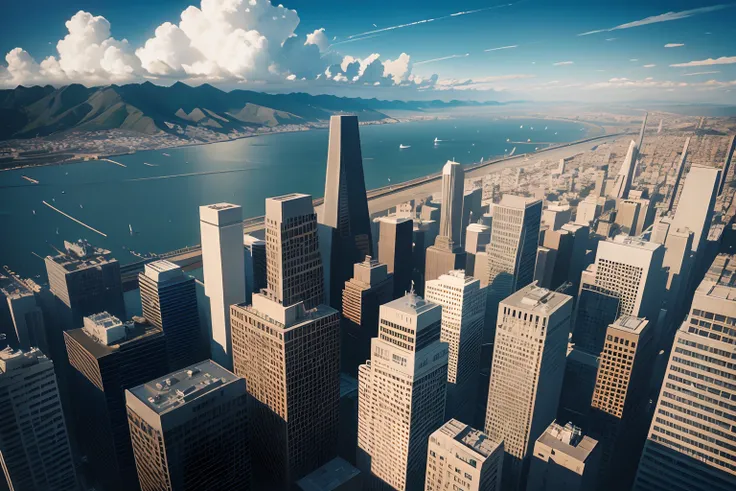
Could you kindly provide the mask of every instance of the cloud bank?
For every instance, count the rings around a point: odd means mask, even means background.
[[[376,53],[362,61],[330,51],[329,37],[323,27],[300,37],[295,32],[300,20],[296,11],[279,5],[275,6],[268,0],[201,0],[200,6],[189,6],[182,12],[178,23],[166,22],[156,28],[154,34],[136,49],[126,39],[118,40],[112,36],[110,23],[103,17],[80,11],[65,23],[68,34],[56,44],[57,54],[38,62],[26,51],[18,46],[5,55],[6,66],[0,65],[0,86],[13,87],[17,85],[82,83],[86,85],[99,85],[134,82],[149,79],[166,81],[181,80],[192,82],[227,82],[237,84],[257,84],[295,80],[328,80],[332,83],[427,86],[435,81],[436,77],[419,78],[412,74],[412,62],[409,54],[401,53],[395,60],[384,60]]]
[[[736,63],[736,55],[731,57],[721,57],[714,59],[710,58],[703,60],[699,60],[676,64],[671,64],[670,67],[689,67],[706,66],[717,65],[732,64]]]

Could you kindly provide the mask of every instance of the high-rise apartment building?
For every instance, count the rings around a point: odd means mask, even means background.
[[[388,272],[393,274],[393,281],[394,287],[393,298],[398,298],[411,289],[413,265],[412,261],[413,255],[413,219],[404,217],[389,216],[380,218],[380,236],[378,244],[378,260],[388,266]]]
[[[184,274],[180,267],[166,260],[145,264],[144,272],[138,274],[143,317],[151,324],[162,329],[165,335],[167,357],[169,370],[177,370],[206,358],[205,339],[200,328],[197,301],[195,279]]]
[[[74,414],[79,450],[85,463],[85,472],[88,483],[106,490],[132,491],[139,489],[126,414],[124,391],[168,372],[165,338],[161,329],[146,323],[133,321],[124,323],[106,312],[84,317],[84,327],[64,332],[69,362],[74,370],[72,381],[75,408]]]
[[[7,489],[15,491],[32,491],[36,490],[73,491],[78,490],[71,450],[52,362],[40,350],[18,351],[7,348],[0,352],[0,431],[0,467],[5,475],[0,475],[0,484],[7,483]]]
[[[231,307],[235,374],[244,378],[252,401],[250,416],[252,421],[251,428],[253,455],[254,475],[259,485],[272,489],[286,489],[295,481],[318,468],[336,456],[338,440],[340,380],[340,319],[337,311],[323,304],[307,311],[301,301],[286,307],[265,293],[253,295],[253,305],[235,305]]]
[[[687,228],[694,233],[692,247],[693,252],[702,251],[702,247],[707,238],[713,216],[715,201],[717,197],[721,171],[713,167],[707,167],[692,165],[685,178],[683,187],[672,223],[671,230],[683,229]]]
[[[278,302],[287,307],[301,301],[308,310],[324,302],[324,289],[323,266],[321,258],[316,216],[311,196],[304,194],[290,194],[266,199],[266,218],[267,288]]]
[[[75,242],[64,241],[65,251],[55,256],[46,256],[45,261],[50,291],[66,308],[61,308],[59,312],[64,330],[81,327],[83,316],[102,311],[108,311],[116,316],[125,317],[125,310],[119,262],[111,256],[110,251],[95,247],[83,240]]]
[[[381,305],[390,302],[393,298],[393,276],[387,272],[387,266],[367,256],[364,262],[354,264],[354,276],[346,283],[343,291],[341,329],[341,370],[349,374],[353,377],[357,377],[358,367],[370,358],[370,351],[371,339],[378,335],[379,310]]]
[[[465,275],[463,270],[453,270],[435,280],[428,281],[425,285],[425,300],[442,306],[441,341],[448,344],[448,381],[445,420],[455,418],[464,421],[472,421],[475,412],[478,376],[480,369],[480,353],[485,315],[486,295],[486,288],[480,286],[480,280]]]
[[[623,315],[607,328],[604,348],[600,355],[595,387],[591,403],[592,410],[589,433],[599,441],[601,460],[596,490],[611,490],[630,489],[635,474],[637,461],[644,443],[649,419],[648,403],[649,399],[649,384],[655,353],[653,334],[649,321],[635,316]]]
[[[343,285],[352,275],[354,263],[362,261],[365,256],[373,256],[370,221],[363,170],[358,121],[357,116],[337,115],[330,117],[330,127],[324,199],[324,207],[320,220],[320,225],[324,226],[329,233],[322,234],[322,245],[327,255],[324,262],[328,303],[339,312]],[[304,302],[310,307],[309,302]]]
[[[447,371],[447,345],[441,341],[441,307],[426,301],[411,292],[380,307],[379,335],[372,341],[371,359],[359,368],[358,452],[357,465],[371,485],[389,486],[396,491],[410,491],[423,489],[429,435],[443,425],[444,420]]]
[[[526,491],[596,491],[596,476],[600,454],[597,441],[582,433],[581,429],[568,422],[564,427],[553,421],[536,441],[530,467]]]
[[[250,303],[252,299],[252,295],[267,287],[266,272],[266,242],[250,234],[245,234],[243,238],[245,253],[246,294],[246,303]]]
[[[501,487],[503,455],[504,451],[503,442],[494,441],[481,431],[455,419],[451,419],[430,436],[429,440],[425,484],[424,491],[500,491]]]
[[[499,307],[485,424],[485,433],[495,441],[503,441],[505,450],[503,479],[505,489],[523,490],[530,457],[536,440],[555,418],[562,387],[573,297],[544,289],[531,284],[514,293],[500,303]]]
[[[728,491],[736,489],[736,398],[736,293],[736,256],[722,254],[717,257],[695,292],[689,316],[677,331],[643,454],[640,461],[634,489],[638,491]]]
[[[448,161],[442,169],[442,204],[440,212],[440,220],[439,233],[433,246],[429,247],[426,252],[425,275],[424,280],[427,281],[435,279],[451,270],[465,268],[466,254],[462,247],[462,235],[464,191],[464,172],[460,163]]]
[[[127,416],[139,482],[141,491],[178,490],[231,490],[246,491],[251,489],[251,470],[246,385],[244,380],[210,360],[205,360],[131,388],[125,391]]]
[[[211,358],[225,368],[232,368],[232,355],[229,310],[230,305],[245,301],[245,274],[242,223],[242,207],[227,203],[219,203],[200,207],[200,224],[203,272],[205,287],[205,295],[209,298],[211,317],[210,348]]]

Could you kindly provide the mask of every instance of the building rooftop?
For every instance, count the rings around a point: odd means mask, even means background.
[[[144,275],[150,278],[157,282],[162,282],[180,278],[184,276],[181,268],[177,265],[167,260],[161,260],[146,264],[144,265]]]
[[[229,203],[218,203],[208,205],[200,206],[200,221],[220,227],[234,224],[242,221],[242,208],[241,206]]]
[[[500,202],[498,205],[512,208],[523,209],[529,206],[541,201],[542,200],[527,197],[508,194],[504,194]]]
[[[39,364],[40,363],[51,362],[38,348],[33,348],[26,352],[19,350],[14,350],[9,347],[7,347],[0,352],[0,376],[11,371]]]
[[[438,305],[427,301],[412,291],[405,294],[405,295],[383,305],[382,307],[384,307],[399,311],[406,314],[416,316],[436,308],[442,308]]]
[[[568,301],[571,301],[571,296],[556,292],[537,286],[535,282],[519,290],[501,301],[505,305],[515,307],[531,312],[539,313],[545,315],[552,313]]]
[[[725,300],[736,301],[736,255],[720,254],[714,260],[697,289],[697,294]]]
[[[380,221],[385,223],[394,224],[399,224],[411,221],[413,221],[414,220],[410,217],[401,217],[394,215],[390,215],[388,216],[380,217]]]
[[[360,473],[360,471],[342,458],[336,457],[322,466],[298,481],[297,484],[302,491],[333,491],[339,489],[346,483],[356,478]]]
[[[437,280],[431,280],[426,283],[435,282],[440,282],[452,285],[452,286],[463,287],[472,283],[481,281],[471,276],[467,275],[464,270],[452,270],[447,273],[440,275]]]
[[[455,419],[451,419],[442,426],[438,431],[448,436],[463,447],[476,453],[485,458],[489,457],[494,451],[498,448],[499,444],[490,439],[485,433]]]
[[[260,239],[250,234],[244,233],[243,239],[244,245],[245,246],[251,246],[258,245],[265,246],[266,243],[265,240]]]
[[[444,166],[443,167],[443,171],[442,171],[444,175],[448,175],[452,173],[453,166],[461,169],[462,167],[460,163],[454,161],[448,160]]]
[[[564,427],[554,421],[536,441],[551,448],[557,452],[560,452],[574,458],[580,462],[585,462],[593,451],[598,442],[587,436],[583,436],[580,428],[576,427],[571,423],[567,423]]]
[[[65,331],[64,335],[73,339],[95,358],[99,359],[117,351],[122,347],[158,336],[163,336],[162,329],[151,325],[143,317],[135,317],[130,321],[123,323],[118,319],[106,312],[83,318],[86,327]],[[113,332],[108,332],[111,328]]]
[[[624,234],[620,234],[611,239],[607,240],[606,242],[617,244],[621,244],[627,246],[649,251],[653,251],[663,246],[659,244],[651,242],[635,237],[629,236]]]
[[[490,227],[486,225],[479,223],[472,223],[467,226],[467,232],[473,232],[482,233],[490,230]]]
[[[11,299],[16,299],[27,296],[30,296],[41,291],[41,287],[31,279],[23,279],[13,273],[9,272],[7,275],[0,273],[0,293]]]
[[[46,259],[62,267],[69,272],[90,268],[97,267],[110,263],[117,262],[111,255],[110,251],[100,248],[94,247],[85,240],[81,239],[75,242],[64,241],[65,251],[55,256],[47,256]]]
[[[262,293],[254,294],[252,300],[252,304],[241,303],[236,306],[267,322],[273,326],[280,329],[282,334],[295,330],[307,323],[314,320],[337,314],[338,311],[326,305],[321,304],[311,309],[307,310],[301,301],[295,304],[285,306],[278,302],[268,290],[264,289]]]
[[[227,384],[240,378],[211,360],[205,360],[136,387],[128,389],[130,393],[158,414],[162,415],[197,399]]]
[[[636,334],[640,334],[645,329],[649,322],[647,319],[641,318],[635,316],[629,315],[622,315],[611,324],[611,327],[624,331],[630,332]]]

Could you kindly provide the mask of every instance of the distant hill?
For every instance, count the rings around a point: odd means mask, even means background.
[[[271,94],[243,90],[223,91],[207,84],[195,88],[179,82],[169,87],[159,86],[146,82],[142,84],[116,85],[90,88],[77,84],[56,88],[49,86],[20,87],[0,91],[0,140],[50,135],[67,131],[92,131],[122,129],[148,134],[163,132],[183,135],[189,129],[198,127],[217,132],[225,133],[285,124],[307,124],[327,121],[332,114],[345,112],[357,114],[361,121],[378,121],[391,118],[380,111],[395,110],[417,111],[468,106],[498,105],[498,102],[438,101],[387,101],[301,93]]]

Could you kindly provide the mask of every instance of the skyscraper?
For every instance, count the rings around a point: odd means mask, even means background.
[[[252,302],[252,295],[259,292],[261,289],[266,288],[267,283],[266,274],[266,242],[246,233],[243,238],[245,251],[246,296],[246,303]]]
[[[149,324],[132,321],[124,323],[106,312],[84,317],[84,327],[64,332],[69,361],[74,370],[73,387],[78,446],[86,465],[87,482],[107,490],[129,491],[139,489],[126,414],[124,391],[168,372],[165,340],[162,330]]]
[[[465,250],[467,254],[466,259],[466,272],[471,276],[479,277],[475,272],[475,267],[477,254],[485,251],[486,246],[490,241],[491,231],[489,226],[479,223],[470,223],[466,230]]]
[[[341,329],[341,369],[353,377],[357,377],[358,367],[370,358],[370,351],[371,339],[378,336],[378,326],[380,306],[391,301],[393,297],[393,276],[387,272],[387,266],[367,256],[364,262],[354,264],[354,276],[346,283],[343,291]]]
[[[417,490],[423,487],[429,436],[442,425],[444,419],[447,374],[447,344],[440,341],[441,329],[441,307],[425,301],[413,293],[409,293],[380,307],[379,336],[373,339],[371,359],[359,368],[358,467],[372,484],[388,486],[398,491]]]
[[[628,150],[618,174],[615,179],[610,195],[616,199],[623,199],[627,198],[631,187],[636,164],[637,152],[636,142],[632,140],[630,143]]]
[[[78,489],[70,446],[52,362],[39,350],[17,351],[7,348],[0,352],[0,451],[0,467],[5,475],[0,477],[0,484],[6,482],[9,489],[18,491],[47,489],[57,491],[74,491]]]
[[[678,194],[678,190],[685,166],[686,162],[688,149],[690,141],[690,136],[685,141],[685,142],[677,167],[675,171],[675,178],[667,205],[667,211],[671,211],[673,208]]]
[[[649,420],[647,404],[649,397],[648,390],[655,350],[652,328],[648,320],[625,314],[608,327],[604,348],[601,353],[595,388],[592,399],[591,434],[600,442],[601,460],[596,490],[613,490],[630,489],[635,474],[637,461],[645,440],[647,424]]]
[[[430,436],[428,448],[425,491],[443,491],[451,489],[455,491],[500,491],[501,485],[503,456],[504,452],[503,442],[494,441],[481,431],[473,428],[455,419],[451,419]]]
[[[38,299],[43,289],[31,279],[22,279],[13,275],[7,276],[0,274],[0,313],[7,307],[7,328],[3,329],[5,325],[4,319],[0,316],[0,333],[8,336],[8,343],[14,345],[13,336],[17,342],[17,346],[24,350],[29,350],[33,347],[48,349],[48,343],[43,313]]]
[[[686,176],[683,188],[670,230],[689,228],[694,233],[692,248],[694,252],[702,250],[702,246],[707,237],[713,217],[714,207],[717,194],[721,171],[715,168],[693,165]]]
[[[200,329],[196,292],[195,278],[184,275],[180,267],[166,260],[145,264],[144,272],[139,274],[139,283],[143,316],[151,324],[162,329],[165,335],[167,357],[169,370],[177,370],[206,358],[205,340]]]
[[[485,314],[486,288],[480,286],[480,281],[465,274],[463,270],[453,270],[435,280],[428,281],[425,286],[425,300],[442,306],[442,322],[441,341],[448,344],[448,381],[445,420],[455,418],[464,421],[471,421],[475,411],[478,376],[480,369],[480,354]]]
[[[323,235],[324,240],[322,246],[329,255],[329,260],[325,262],[327,280],[328,302],[333,308],[340,310],[343,284],[351,278],[353,264],[362,261],[365,256],[373,256],[370,222],[362,163],[359,129],[357,116],[337,115],[330,118],[330,130],[323,213],[321,217],[320,224],[326,227],[329,233]]]
[[[503,441],[505,449],[503,479],[505,489],[523,490],[530,457],[536,440],[554,419],[562,387],[572,305],[571,296],[550,291],[531,284],[514,293],[500,303],[499,308],[485,424],[485,433],[495,441]]]
[[[231,307],[235,374],[245,379],[252,403],[250,409],[252,445],[255,450],[253,455],[254,475],[258,484],[269,489],[286,489],[295,481],[323,465],[337,455],[340,383],[340,352],[339,313],[325,304],[306,311],[302,301],[285,307],[265,293],[254,294],[252,305],[235,305]]]
[[[736,488],[736,448],[733,443],[736,414],[734,399],[736,372],[734,364],[734,346],[736,342],[736,256],[721,254],[715,260],[694,294],[690,315],[677,331],[643,454],[640,461],[634,487],[634,491],[728,491]]]
[[[411,289],[412,274],[413,266],[412,262],[413,248],[413,220],[409,218],[391,216],[381,218],[380,225],[380,236],[378,244],[378,260],[387,265],[389,273],[393,273],[393,281],[394,287],[393,298],[398,298]]]
[[[212,359],[225,368],[232,368],[232,355],[229,310],[230,305],[243,302],[245,298],[245,274],[242,223],[242,207],[227,203],[219,203],[200,207],[200,224],[203,272],[205,285],[205,294],[210,299],[211,322],[210,351]]]
[[[320,254],[320,244],[317,227],[317,222],[311,196],[297,193],[266,199],[266,244],[267,266],[267,287],[276,300],[284,306],[289,306],[302,301],[308,310],[324,302],[324,289],[323,266]]]
[[[535,442],[526,491],[596,491],[595,480],[600,453],[597,440],[584,436],[579,428],[568,422],[564,427],[554,421],[549,426]]]
[[[220,489],[246,491],[250,489],[251,474],[250,449],[248,434],[247,396],[245,381],[210,360],[206,360],[160,377],[125,391],[127,416],[141,491]]]
[[[424,282],[438,278],[440,275],[456,269],[464,269],[466,260],[466,254],[462,248],[462,226],[464,194],[464,174],[461,164],[449,160],[442,169],[442,206],[440,212],[440,223],[439,234],[435,240],[434,245],[429,247],[426,252],[425,277]]]
[[[125,310],[119,262],[111,256],[110,251],[95,247],[83,240],[75,242],[64,241],[65,251],[55,256],[46,256],[45,261],[50,291],[65,307],[60,310],[62,324],[64,329],[78,328],[82,323],[82,317],[101,311],[108,311],[116,316],[125,317]]]

